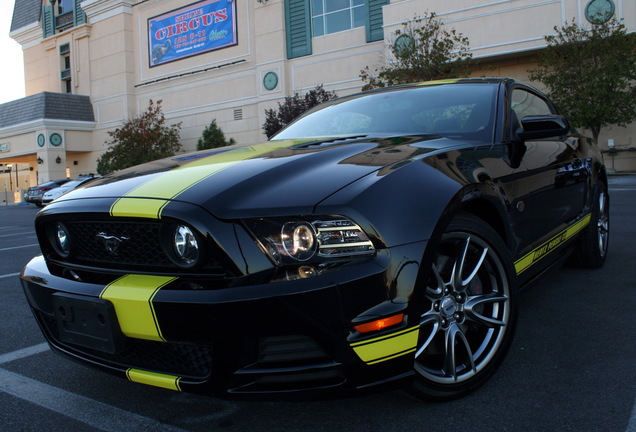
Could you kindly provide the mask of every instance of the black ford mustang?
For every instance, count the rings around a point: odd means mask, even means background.
[[[98,180],[53,202],[36,217],[36,229],[42,251],[22,272],[22,284],[39,325],[54,350],[134,381],[182,391],[242,393],[364,388],[409,377],[414,391],[425,398],[448,399],[466,394],[484,382],[502,362],[516,328],[517,290],[565,259],[581,267],[600,267],[606,259],[609,232],[607,178],[599,150],[577,134],[540,92],[509,79],[465,79],[434,82],[383,89],[334,100],[309,112],[265,144],[200,152],[146,164]]]

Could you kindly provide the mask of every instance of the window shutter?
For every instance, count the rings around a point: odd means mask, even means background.
[[[87,23],[86,22],[86,15],[80,5],[83,0],[74,0],[74,14],[75,26],[83,24]]]
[[[43,6],[42,11],[42,20],[43,38],[46,38],[54,34],[54,26],[53,7],[49,5]]]
[[[311,25],[310,4],[310,0],[285,0],[285,13],[287,52],[287,56],[289,59],[312,54],[311,35]]]
[[[366,30],[367,42],[371,42],[383,40],[384,36],[383,29],[383,19],[382,6],[388,4],[390,0],[369,0],[364,4],[368,9]]]

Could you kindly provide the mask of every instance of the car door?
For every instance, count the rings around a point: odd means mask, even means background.
[[[513,205],[512,211],[517,227],[519,251],[521,256],[544,244],[562,231],[581,215],[584,206],[589,164],[579,158],[578,145],[578,138],[569,133],[568,135],[520,142],[516,145],[521,146],[521,166],[525,168],[517,200]],[[511,139],[520,141],[515,132],[521,127],[521,120],[527,116],[536,116],[555,115],[556,111],[550,102],[542,96],[525,87],[513,87],[509,99],[509,114],[511,118]],[[546,259],[544,263],[534,267],[538,271],[558,257],[554,255],[551,259]]]

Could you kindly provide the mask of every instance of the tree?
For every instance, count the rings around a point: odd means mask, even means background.
[[[261,128],[269,139],[276,133],[296,118],[309,109],[319,104],[336,98],[337,94],[334,92],[326,91],[321,84],[302,96],[295,92],[293,97],[287,96],[282,104],[279,101],[277,110],[269,109],[265,109],[265,122]]]
[[[137,117],[130,119],[120,128],[107,132],[111,139],[107,142],[109,150],[97,159],[97,171],[101,174],[106,174],[129,167],[174,155],[181,147],[179,135],[180,133],[181,123],[165,126],[166,120],[161,108],[161,100],[156,103],[150,100],[148,109]]]
[[[371,71],[368,66],[360,72],[360,78],[366,83],[362,89],[366,90],[374,88],[453,77],[462,77],[470,75],[469,67],[472,63],[472,53],[468,52],[469,43],[468,39],[454,29],[449,30],[445,29],[442,22],[435,13],[431,12],[422,17],[417,17],[402,24],[403,28],[395,32],[388,48],[389,54],[386,61],[387,65]]]
[[[201,150],[221,147],[235,144],[237,142],[232,138],[226,140],[223,132],[220,127],[216,123],[216,119],[213,119],[209,126],[206,127],[203,132],[197,143],[197,150]]]
[[[554,27],[556,35],[544,36],[548,46],[541,52],[538,69],[530,70],[530,79],[544,84],[550,97],[575,126],[590,130],[597,144],[601,128],[611,125],[625,126],[636,119],[636,36],[627,32],[622,22],[613,19],[607,22],[587,28],[580,26],[573,21],[569,26],[566,22],[562,28]]]

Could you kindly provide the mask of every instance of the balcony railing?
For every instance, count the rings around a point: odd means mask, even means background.
[[[74,14],[73,10],[68,12],[64,13],[55,17],[55,21],[56,29],[58,29],[66,27],[70,25],[73,25],[74,18]]]

